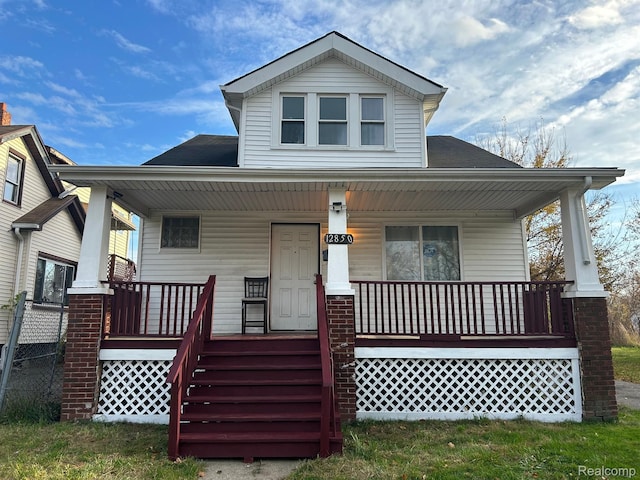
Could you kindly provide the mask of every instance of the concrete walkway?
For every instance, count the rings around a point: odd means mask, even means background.
[[[282,480],[301,464],[303,460],[268,459],[266,460],[257,460],[251,464],[246,464],[239,460],[215,460],[206,462],[207,466],[205,471],[204,480]]]
[[[640,384],[621,381],[615,381],[616,389],[616,397],[618,405],[625,406],[633,409],[640,410]]]

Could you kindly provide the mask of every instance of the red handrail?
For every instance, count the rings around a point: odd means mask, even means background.
[[[321,274],[316,274],[317,319],[318,321],[318,336],[320,347],[320,353],[322,369],[321,419],[320,426],[320,457],[328,457],[330,454],[330,434],[335,430],[335,410],[334,387],[334,377],[329,338],[328,322],[326,312],[325,293]]]
[[[206,283],[197,303],[194,313],[186,332],[174,358],[172,366],[168,374],[166,382],[171,384],[170,415],[169,430],[168,453],[169,458],[174,459],[178,458],[180,432],[182,399],[186,394],[190,382],[188,380],[196,366],[199,354],[202,352],[204,341],[211,338],[213,319],[213,304],[216,276],[212,274]]]

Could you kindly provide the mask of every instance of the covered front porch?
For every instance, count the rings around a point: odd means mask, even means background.
[[[335,399],[335,416],[321,415],[330,422],[360,418],[529,418],[550,421],[616,417],[611,368],[602,335],[607,333],[606,294],[599,280],[582,199],[587,187],[601,187],[613,181],[619,172],[598,169],[549,171],[485,169],[362,169],[355,171],[298,170],[207,168],[186,172],[156,167],[98,168],[67,171],[74,183],[93,187],[77,278],[71,291],[70,338],[82,339],[78,355],[69,356],[69,387],[80,362],[94,349],[97,364],[87,366],[87,375],[102,375],[84,386],[82,399],[62,412],[68,418],[121,419],[129,413],[108,411],[118,402],[95,398],[96,384],[102,394],[112,395],[115,387],[105,387],[113,379],[134,379],[143,395],[142,410],[153,404],[154,413],[136,411],[137,421],[169,419],[167,374],[181,364],[184,383],[195,370],[199,350],[192,346],[241,334],[241,301],[245,276],[267,276],[275,286],[284,265],[300,274],[295,280],[297,306],[310,315],[304,328],[274,328],[276,297],[289,287],[271,289],[268,334],[249,329],[247,339],[267,343],[276,333],[290,335],[292,330],[314,338],[324,356],[323,384]],[[556,199],[561,199],[566,281],[533,283],[529,277],[521,218]],[[103,221],[111,198],[116,196],[143,216],[138,282],[108,282],[102,269]],[[394,280],[394,253],[418,252],[419,276],[434,253],[432,242],[424,240],[431,225],[456,233],[455,259],[457,278],[449,280]],[[167,248],[163,240],[165,218],[191,217],[198,242],[180,244],[181,248]],[[284,231],[301,231],[311,244],[296,244],[285,257],[273,232],[282,232],[281,225],[305,226]],[[216,276],[215,292],[200,309],[210,274]],[[407,232],[418,235],[408,248],[392,243]],[[186,334],[198,331],[196,343]],[[136,394],[118,394],[122,398],[136,398]],[[79,398],[77,389],[68,398]],[[326,326],[325,341],[319,333]]]

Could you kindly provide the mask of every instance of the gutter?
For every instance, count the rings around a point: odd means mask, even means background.
[[[14,295],[18,294],[20,287],[20,282],[22,266],[22,262],[24,249],[24,237],[21,233],[19,227],[15,227],[13,230],[14,235],[18,238],[18,252],[17,257],[15,278],[14,285]]]

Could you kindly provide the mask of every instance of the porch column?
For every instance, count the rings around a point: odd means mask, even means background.
[[[108,189],[105,185],[92,187],[84,229],[77,272],[73,287],[69,293],[77,294],[90,293],[107,293],[108,288],[100,282],[107,279],[107,262],[110,228],[112,200],[108,194]]]
[[[578,344],[580,360],[583,407],[583,419],[608,421],[617,418],[617,410],[607,307],[607,294],[599,279],[596,259],[594,253],[584,198],[584,193],[590,185],[590,178],[586,177],[583,188],[569,189],[560,194],[565,271],[566,279],[574,282],[567,286],[564,297],[573,299],[573,308],[576,336]]]
[[[348,245],[328,244],[327,280],[325,285],[326,295],[354,295],[354,291],[349,282],[349,268]],[[329,189],[329,196],[328,227],[328,234],[347,234],[347,214],[346,189]]]
[[[335,392],[337,402],[342,421],[355,420],[356,416],[355,354],[355,337],[354,296],[333,296],[327,295],[326,304],[330,346],[333,357]]]
[[[111,200],[108,195],[108,189],[104,185],[92,188],[84,229],[76,278],[69,292],[69,308],[62,395],[61,420],[68,421],[90,419],[97,409],[100,371],[99,352],[102,328],[104,298],[113,292],[105,285],[100,282],[107,279],[107,260],[111,213]]]

